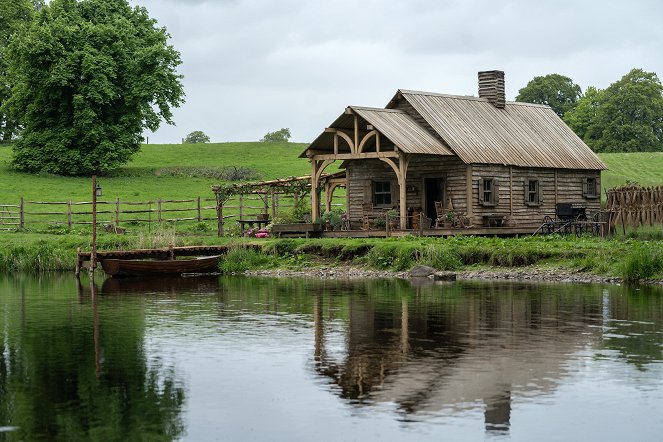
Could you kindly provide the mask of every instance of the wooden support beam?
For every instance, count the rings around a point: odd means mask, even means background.
[[[399,153],[391,151],[387,151],[385,152],[377,152],[355,153],[326,154],[314,155],[309,158],[312,160],[323,160],[330,159],[341,160],[364,159],[370,159],[393,158],[399,158]]]
[[[358,117],[355,113],[354,118],[354,142],[355,152],[358,152],[359,140],[359,124]]]

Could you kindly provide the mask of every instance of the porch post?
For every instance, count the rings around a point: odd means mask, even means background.
[[[400,214],[400,229],[404,231],[407,227],[407,190],[406,186],[407,180],[407,171],[409,163],[409,157],[405,155],[401,155],[399,163],[399,168],[400,172],[398,177],[399,183]]]
[[[318,182],[318,161],[312,158],[311,161],[312,166],[311,183],[311,207],[312,211],[311,215],[313,224],[317,221],[320,215],[319,207],[319,203]]]

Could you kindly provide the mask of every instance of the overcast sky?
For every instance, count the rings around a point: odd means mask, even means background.
[[[497,69],[505,71],[507,99],[513,100],[520,89],[535,76],[556,73],[568,76],[585,90],[588,85],[605,88],[635,67],[663,75],[663,0],[556,0],[552,1],[517,0],[130,0],[132,4],[144,6],[171,35],[171,44],[181,53],[186,103],[174,112],[176,126],[163,125],[155,134],[149,134],[150,143],[177,143],[192,130],[203,130],[214,142],[259,140],[266,132],[288,127],[292,132],[292,141],[310,142],[349,105],[384,107],[399,88],[463,95],[477,95],[477,71]]]

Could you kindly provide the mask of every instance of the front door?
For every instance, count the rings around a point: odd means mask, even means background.
[[[423,209],[427,217],[434,221],[437,217],[435,206],[435,202],[438,201],[444,202],[444,178],[425,178],[424,181],[425,193],[424,200],[425,206]]]

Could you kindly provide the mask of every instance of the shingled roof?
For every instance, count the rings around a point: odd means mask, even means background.
[[[606,166],[590,148],[564,123],[550,107],[543,105],[504,101],[503,71],[486,71],[479,73],[480,97],[461,96],[406,90],[399,90],[384,109],[350,106],[302,153],[302,157],[311,152],[326,152],[333,151],[334,130],[350,131],[355,128],[355,115],[360,116],[364,128],[372,126],[403,152],[411,154],[456,155],[466,164],[496,164],[538,168],[605,170]]]
[[[399,100],[405,100],[426,122],[462,161],[469,164],[500,164],[530,167],[605,170],[606,166],[598,157],[548,106],[516,102],[506,102],[504,108],[497,108],[486,99],[466,96],[460,96],[405,90],[399,90],[387,107],[399,106]]]

